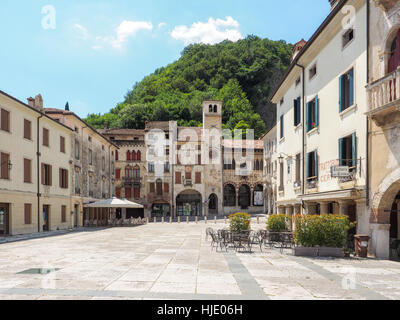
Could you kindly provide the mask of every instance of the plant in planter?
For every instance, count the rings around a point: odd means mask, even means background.
[[[230,224],[230,231],[232,232],[239,233],[246,232],[250,231],[251,219],[251,215],[246,213],[237,213],[229,216]]]
[[[291,219],[287,216],[282,214],[280,215],[274,215],[270,216],[267,222],[267,230],[271,232],[282,232],[286,231],[290,229]]]
[[[349,220],[347,216],[333,215],[308,215],[306,216],[297,216],[295,221],[296,225],[295,240],[296,245],[303,247],[302,249],[307,248],[318,248],[318,256],[343,256],[347,237],[347,231],[355,226]],[[310,250],[315,256],[315,250]]]

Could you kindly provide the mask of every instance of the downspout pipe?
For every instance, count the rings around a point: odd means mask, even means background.
[[[40,206],[40,200],[41,196],[40,189],[40,171],[41,173],[40,166],[40,155],[41,157],[40,150],[40,132],[39,127],[40,123],[40,119],[44,117],[42,113],[37,119],[37,148],[36,152],[37,160],[37,209],[38,213],[37,217],[38,227],[38,233],[42,232],[41,231],[40,224],[40,211],[41,213]]]
[[[301,65],[298,63],[295,64],[302,69],[302,159],[302,175],[303,179],[302,188],[302,193],[304,196],[305,192],[305,157],[306,159],[305,150],[305,121],[306,123],[305,114],[305,67]]]
[[[370,151],[369,138],[370,135],[369,128],[370,123],[368,115],[366,118],[366,207],[369,208],[370,206],[370,160],[369,153]],[[370,79],[370,56],[369,52],[370,48],[370,1],[366,0],[367,10],[367,15],[366,19],[367,27],[367,54],[366,52],[367,60],[367,84],[369,83]]]

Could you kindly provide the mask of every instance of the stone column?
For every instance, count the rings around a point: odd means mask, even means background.
[[[366,198],[363,198],[355,200],[356,204],[356,209],[357,229],[357,234],[369,234],[369,226],[370,216],[369,212],[366,207]]]
[[[323,214],[327,214],[331,212],[328,212],[329,208],[329,202],[319,202],[320,206],[320,213]]]
[[[345,215],[347,215],[348,211],[347,213],[348,207],[348,200],[340,200],[338,201],[339,205],[339,214],[340,216]]]
[[[293,218],[294,206],[287,206],[286,209],[286,216],[291,219],[292,223],[293,222]],[[293,226],[291,225],[290,227],[292,231],[293,227]]]

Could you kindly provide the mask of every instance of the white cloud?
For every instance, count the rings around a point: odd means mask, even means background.
[[[79,36],[81,39],[86,40],[90,37],[88,30],[86,28],[79,24],[75,24],[74,27],[77,31],[78,29]]]
[[[215,44],[225,40],[237,41],[243,38],[243,37],[239,30],[240,23],[229,16],[226,20],[209,18],[208,22],[197,22],[193,23],[191,27],[185,26],[186,25],[176,26],[171,33],[172,38],[183,41],[187,45],[193,43]]]
[[[153,26],[151,22],[137,21],[128,21],[124,20],[119,26],[116,31],[116,38],[112,40],[111,41],[111,45],[115,48],[119,49],[122,48],[123,44],[131,37],[135,35],[138,31],[145,30],[152,30]]]
[[[136,35],[139,31],[146,30],[152,30],[153,26],[151,22],[139,21],[129,21],[125,20],[115,29],[115,34],[106,36],[95,36],[90,34],[86,28],[79,24],[75,24],[74,27],[78,32],[78,37],[81,39],[86,41],[89,40],[92,42],[91,47],[94,50],[99,50],[108,45],[116,49],[122,49],[123,45],[132,37]]]

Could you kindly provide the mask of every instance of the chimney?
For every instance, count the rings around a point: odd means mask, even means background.
[[[307,42],[303,39],[301,40],[294,45],[292,56],[292,63],[298,54],[303,48],[306,44]]]
[[[32,97],[28,97],[30,98],[27,98],[28,104],[30,107],[35,108],[35,101]]]
[[[33,108],[34,108],[39,111],[42,112],[44,111],[43,104],[43,100],[41,95],[39,94],[34,97],[36,98],[29,97],[28,99],[27,97],[28,105]]]
[[[336,5],[338,4],[339,0],[329,0],[331,6],[331,10],[333,10]]]

